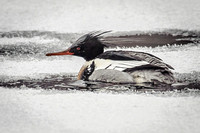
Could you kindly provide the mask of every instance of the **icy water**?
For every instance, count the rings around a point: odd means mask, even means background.
[[[112,42],[119,47],[115,47],[111,46],[108,50],[130,50],[148,52],[161,58],[167,63],[173,66],[176,79],[181,83],[187,83],[187,85],[171,90],[164,88],[160,90],[136,88],[134,85],[120,84],[86,83],[76,80],[77,73],[84,62],[82,58],[71,56],[45,57],[45,53],[65,50],[75,40],[82,34],[33,31],[24,31],[2,32],[0,34],[0,90],[0,107],[0,131],[5,133],[18,132],[53,132],[112,132],[161,132],[165,133],[172,132],[177,132],[184,133],[190,132],[197,133],[200,129],[200,117],[199,113],[200,109],[200,93],[199,89],[200,77],[200,55],[199,32],[193,32],[177,30],[168,31],[143,33],[139,32],[113,33],[105,37],[106,42]],[[127,39],[123,40],[124,46],[120,46],[112,39],[120,35],[127,35]],[[150,44],[157,38],[156,42],[163,42],[158,44]],[[140,42],[146,42],[146,46],[139,46]],[[169,40],[162,41],[163,36]],[[131,43],[134,39],[135,43]]]
[[[81,33],[77,34],[72,33],[70,34],[43,31],[14,31],[12,32],[4,32],[0,33],[1,38],[0,39],[0,56],[1,64],[0,68],[1,70],[0,74],[1,78],[0,86],[9,88],[20,87],[51,89],[59,89],[63,90],[74,89],[96,90],[104,88],[108,86],[116,86],[116,84],[112,84],[76,81],[76,77],[79,70],[84,62],[83,58],[72,56],[67,56],[49,57],[45,56],[46,53],[65,50],[70,46],[72,42],[82,35]],[[191,89],[199,89],[199,82],[200,78],[199,74],[200,70],[200,62],[198,57],[200,56],[199,49],[200,51],[199,40],[200,40],[198,32],[175,30],[167,30],[169,31],[144,33],[138,32],[118,32],[109,34],[102,39],[110,46],[107,50],[128,50],[148,52],[159,57],[175,68],[174,72],[177,80],[180,83],[189,84],[186,86],[182,86],[181,90],[187,87]],[[135,89],[134,85],[131,86]],[[125,85],[119,85],[120,87]],[[167,88],[163,88],[164,91]]]
[[[108,0],[101,0],[97,1],[91,0],[20,0],[0,0],[0,100],[0,133],[85,133],[174,133],[199,133],[200,129],[200,84],[200,42],[200,0]],[[175,68],[174,73],[178,82],[186,84],[172,90],[164,88],[158,89],[137,88],[133,85],[121,84],[85,83],[81,81],[76,81],[77,74],[84,61],[82,58],[70,56],[46,57],[46,53],[64,50],[81,35],[96,30],[113,30],[114,32],[105,35],[106,42],[114,44],[108,50],[130,50],[147,52],[156,55]]]

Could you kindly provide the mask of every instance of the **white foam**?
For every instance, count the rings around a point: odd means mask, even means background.
[[[60,40],[53,38],[55,39],[49,39],[45,38],[45,39],[41,37],[23,38],[25,37],[15,37],[11,38],[0,38],[0,45],[13,45],[17,43],[21,43],[26,44],[35,43],[37,46],[37,44],[42,45],[40,44],[54,43],[55,45],[56,41],[58,44],[60,41]]]
[[[75,58],[70,59],[60,60],[43,60],[21,61],[14,60],[12,61],[4,60],[6,61],[1,62],[0,69],[0,75],[7,76],[27,76],[31,77],[37,75],[39,76],[41,74],[49,74],[70,73],[78,73],[79,70],[84,62],[84,60],[83,59],[74,57]]]

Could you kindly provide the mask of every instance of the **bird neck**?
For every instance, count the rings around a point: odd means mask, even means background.
[[[95,59],[96,57],[104,52],[104,49],[102,48],[100,49],[94,49],[89,52],[88,53],[87,51],[83,57],[86,61],[89,61]]]

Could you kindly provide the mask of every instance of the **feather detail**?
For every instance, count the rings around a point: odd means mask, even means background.
[[[158,66],[166,69],[174,69],[173,67],[163,62],[162,59],[159,58],[155,56],[148,53],[141,52],[129,51],[107,51],[97,57],[103,59],[121,60],[132,60],[141,61],[145,61],[154,66]]]

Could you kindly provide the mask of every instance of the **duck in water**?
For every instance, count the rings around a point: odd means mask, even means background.
[[[174,83],[175,79],[171,70],[174,68],[165,63],[159,58],[151,54],[143,52],[129,51],[109,51],[103,52],[106,45],[101,39],[101,35],[108,32],[96,33],[90,33],[85,35],[81,37],[66,50],[61,52],[53,53],[49,53],[45,56],[68,55],[73,55],[83,57],[86,61],[80,70],[78,74],[78,80],[93,81],[109,82],[118,83],[131,83],[139,85],[151,84],[152,85],[160,85],[158,84],[170,85]]]

